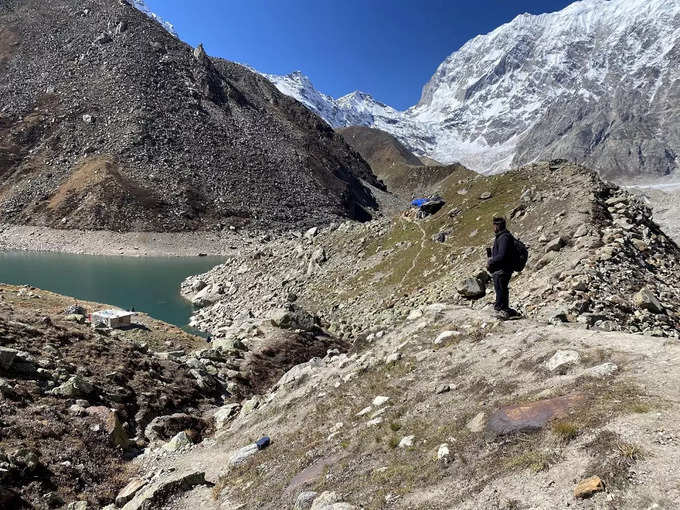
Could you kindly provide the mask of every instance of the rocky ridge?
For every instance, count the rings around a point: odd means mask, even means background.
[[[278,238],[262,237],[259,246],[243,250],[206,274],[187,279],[182,292],[202,308],[195,313],[192,323],[217,335],[229,334],[229,328],[243,316],[267,318],[272,311],[295,303],[319,315],[330,330],[354,341],[365,332],[407,317],[423,306],[437,302],[472,303],[475,308],[487,307],[492,301],[483,272],[485,247],[491,244],[488,233],[492,214],[506,214],[511,228],[530,248],[530,267],[512,280],[513,302],[526,315],[545,320],[570,322],[593,328],[678,337],[679,318],[676,311],[680,298],[677,271],[680,254],[677,246],[651,219],[650,210],[634,195],[602,180],[584,168],[557,161],[533,166],[499,176],[484,177],[461,174],[443,181],[440,191],[447,205],[434,215],[419,220],[409,213],[392,220],[384,219],[357,226],[346,222]]]

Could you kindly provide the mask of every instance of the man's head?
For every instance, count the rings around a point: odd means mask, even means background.
[[[500,232],[506,229],[506,222],[505,218],[501,217],[495,217],[493,218],[493,222],[494,232],[496,233]]]

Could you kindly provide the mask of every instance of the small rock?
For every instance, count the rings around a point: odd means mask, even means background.
[[[455,337],[460,336],[460,332],[456,331],[449,330],[441,333],[436,338],[433,343],[436,345],[438,345],[451,338]]]
[[[381,406],[390,400],[390,398],[385,396],[376,396],[373,401],[373,406],[377,407]]]
[[[367,422],[366,425],[370,427],[371,426],[375,426],[380,424],[383,422],[383,418],[381,417],[377,417]]]
[[[600,365],[591,368],[586,371],[586,374],[595,377],[607,377],[612,375],[618,371],[618,367],[615,363],[607,362]]]
[[[318,231],[318,227],[312,227],[306,231],[304,235],[304,239],[311,240],[317,235]]]
[[[213,417],[215,424],[215,429],[218,430],[222,429],[238,412],[240,405],[235,403],[234,403],[223,406],[216,411]]]
[[[398,446],[400,448],[407,448],[413,446],[413,442],[415,438],[415,436],[414,435],[410,435],[402,438]]]
[[[419,309],[415,309],[411,311],[407,317],[407,321],[413,321],[423,317],[423,311]]]
[[[480,200],[487,200],[491,198],[492,196],[492,194],[491,193],[487,191],[488,192],[484,192],[479,196]]]
[[[311,508],[315,498],[318,496],[318,493],[313,491],[306,491],[299,494],[294,505],[293,510],[308,510]]]
[[[448,384],[445,384],[438,386],[435,391],[436,394],[442,394],[450,391],[450,387]]]
[[[69,398],[86,397],[94,393],[95,389],[93,385],[78,375],[72,377],[64,383],[50,391],[50,394]]]
[[[583,480],[578,484],[574,490],[574,496],[577,498],[585,498],[589,497],[596,492],[604,490],[604,485],[601,479],[597,476],[594,476]]]
[[[399,352],[394,352],[386,357],[385,359],[385,363],[389,365],[397,362],[402,358],[402,354]]]
[[[486,421],[486,415],[484,412],[480,412],[466,424],[466,428],[472,432],[479,433],[483,431],[485,427]]]
[[[448,446],[448,444],[444,443],[439,446],[437,454],[437,459],[439,460],[443,460],[447,461],[450,457],[450,452]]]

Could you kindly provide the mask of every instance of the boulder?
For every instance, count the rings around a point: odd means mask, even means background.
[[[212,304],[218,301],[224,292],[224,290],[222,286],[218,284],[212,284],[208,285],[198,292],[192,299],[192,304],[196,307],[204,307]]]
[[[156,481],[142,489],[137,491],[133,498],[123,506],[123,510],[151,510],[159,508],[162,501],[166,501],[171,495],[181,492],[187,491],[198,485],[206,485],[205,472],[199,471],[188,471],[190,472],[174,473],[167,477],[162,478]]]
[[[205,423],[201,419],[182,413],[175,413],[175,414],[157,417],[152,420],[146,427],[144,431],[144,436],[150,441],[167,441],[174,437],[179,432],[189,429],[193,429],[201,431],[205,427]]]
[[[492,194],[490,192],[486,191],[481,194],[479,198],[481,199],[479,200],[487,200],[491,198],[492,198]]]
[[[191,438],[189,436],[185,431],[181,431],[172,438],[172,439],[162,446],[163,450],[170,452],[177,452],[184,449],[188,447],[192,444]]]
[[[573,410],[584,403],[584,396],[579,393],[545,400],[530,402],[512,406],[503,407],[492,413],[489,417],[486,428],[492,435],[499,436],[520,432],[534,431],[542,428],[554,418],[565,418]]]
[[[574,350],[559,350],[547,361],[546,366],[549,370],[554,372],[559,369],[563,369],[570,365],[576,364],[580,360],[580,356],[578,352]]]
[[[306,491],[299,494],[294,505],[293,510],[309,510],[311,507],[315,498],[318,496],[318,493],[313,491]]]
[[[233,403],[220,407],[217,411],[213,416],[214,421],[216,430],[219,430],[225,427],[225,426],[238,412],[240,408],[240,404]]]
[[[104,406],[92,406],[85,409],[85,413],[98,418],[104,425],[106,433],[107,433],[112,444],[120,448],[126,449],[129,445],[129,438],[119,419],[117,412]]]
[[[270,316],[270,320],[273,326],[283,329],[298,329],[308,331],[314,331],[318,328],[317,319],[297,306],[291,303],[287,308],[278,309],[273,311]]]
[[[656,314],[660,314],[664,312],[663,306],[653,292],[649,288],[645,287],[633,296],[633,301],[636,307],[647,310]]]
[[[457,290],[460,295],[467,299],[479,299],[485,296],[486,292],[486,287],[476,278],[467,278],[458,283]]]
[[[549,241],[548,242],[545,247],[545,252],[547,253],[552,251],[559,252],[566,244],[564,239],[560,236]]]
[[[132,499],[135,495],[142,487],[146,486],[148,482],[142,479],[138,478],[133,478],[119,493],[115,500],[116,505],[120,507],[124,505]]]
[[[6,371],[10,369],[16,357],[18,350],[2,347],[0,347],[0,369],[4,370]]]
[[[77,375],[75,375],[59,386],[49,391],[49,394],[68,398],[87,397],[91,395],[95,392],[95,387],[89,382],[83,378]]]

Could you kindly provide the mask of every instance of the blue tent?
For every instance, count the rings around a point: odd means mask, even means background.
[[[419,198],[412,200],[411,205],[419,208],[423,205],[429,201],[429,199],[425,198]]]

